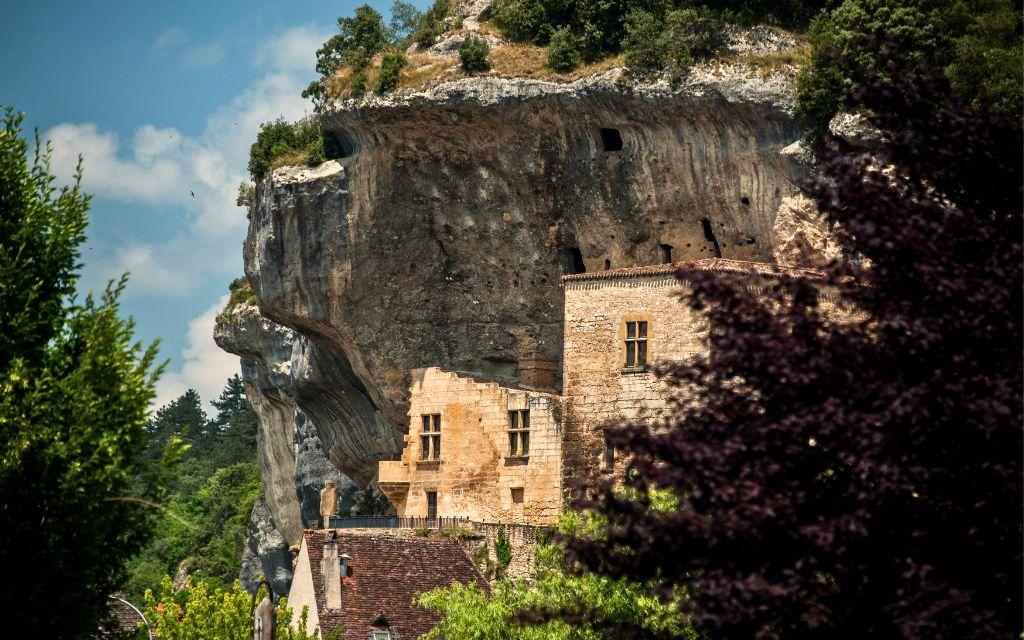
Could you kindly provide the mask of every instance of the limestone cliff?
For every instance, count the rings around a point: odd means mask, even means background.
[[[247,391],[261,422],[260,459],[272,522],[288,542],[296,540],[301,523],[315,516],[315,499],[326,473],[339,470],[363,487],[374,480],[378,461],[398,456],[408,424],[410,369],[433,366],[550,390],[560,387],[563,320],[561,274],[715,256],[805,264],[829,259],[835,252],[821,219],[796,189],[808,166],[792,116],[792,72],[766,76],[743,65],[698,67],[674,90],[666,82],[635,83],[621,69],[569,83],[489,77],[454,79],[429,88],[327,104],[321,120],[347,153],[316,168],[280,168],[258,186],[244,249],[245,270],[257,304],[235,305],[222,314],[215,338],[224,349],[241,356]]]
[[[772,261],[780,257],[779,208],[793,197],[805,167],[791,154],[779,153],[801,136],[791,117],[793,90],[789,76],[762,76],[742,67],[699,68],[675,91],[666,83],[634,84],[620,70],[566,84],[521,79],[473,78],[446,82],[430,89],[330,104],[323,115],[326,128],[339,138],[349,155],[314,169],[281,168],[259,186],[244,250],[246,272],[264,316],[299,333],[306,340],[291,365],[295,403],[313,422],[333,464],[362,485],[373,478],[377,461],[397,455],[407,423],[409,369],[428,366],[521,380],[543,387],[558,386],[562,333],[561,273],[715,256]]]
[[[224,349],[241,357],[242,374],[247,396],[258,418],[257,456],[264,492],[251,513],[242,573],[243,585],[253,589],[260,574],[266,576],[279,596],[286,594],[291,577],[291,559],[288,548],[300,542],[304,524],[319,518],[319,492],[327,478],[334,479],[339,489],[340,509],[351,507],[357,486],[328,462],[314,428],[294,403],[291,377],[293,352],[302,350],[303,339],[291,330],[277,325],[261,316],[256,306],[242,303],[229,306],[219,317],[215,329],[215,341]]]

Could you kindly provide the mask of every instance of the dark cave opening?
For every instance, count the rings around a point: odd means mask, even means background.
[[[560,250],[563,272],[567,274],[577,274],[586,273],[586,268],[581,251],[578,247],[565,247]]]
[[[661,263],[669,263],[673,262],[672,253],[673,249],[672,245],[666,244],[660,244],[659,247],[661,258]]]
[[[709,219],[703,218],[701,221],[704,236],[706,240],[711,246],[714,257],[721,257],[722,255],[720,246],[712,228],[712,225]]]
[[[623,147],[623,142],[619,130],[612,128],[600,128],[600,135],[604,151],[609,152],[614,152],[621,151]]]

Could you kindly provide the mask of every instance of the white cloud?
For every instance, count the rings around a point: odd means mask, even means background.
[[[176,26],[172,26],[162,33],[154,42],[152,47],[154,52],[161,53],[180,47],[188,43],[189,37],[187,33],[181,28]]]
[[[101,288],[106,280],[131,271],[126,297],[152,296],[184,300],[196,294],[201,283],[223,281],[225,286],[240,270],[241,242],[246,226],[245,211],[234,204],[238,184],[247,180],[248,152],[262,122],[281,117],[292,120],[305,116],[311,105],[299,95],[313,75],[314,52],[329,35],[306,25],[281,33],[256,56],[269,71],[232,100],[209,115],[202,134],[184,137],[178,130],[148,123],[137,128],[126,141],[92,123],[62,123],[43,135],[53,141],[52,171],[65,183],[71,179],[80,153],[85,157],[83,189],[101,199],[158,205],[180,219],[179,233],[164,239],[122,237],[115,246],[97,244],[90,253],[82,282],[83,288]],[[219,350],[212,341],[213,320],[226,301],[222,300],[189,323],[187,346],[160,383],[157,406],[173,399],[187,388],[196,388],[205,399],[216,398],[227,378],[238,370],[238,359]],[[181,29],[171,28],[152,45],[158,52],[186,46],[189,38]],[[216,51],[207,51],[209,61],[216,57]]]
[[[216,316],[227,302],[229,296],[225,295],[219,301],[190,322],[188,328],[188,342],[183,351],[180,371],[167,371],[157,384],[154,408],[163,406],[177,398],[189,388],[196,389],[207,404],[219,396],[225,385],[226,380],[240,371],[239,358],[221,350],[213,341],[213,332]]]
[[[313,25],[308,25],[290,29],[270,39],[266,46],[261,47],[254,56],[253,65],[260,67],[268,67],[276,70],[289,71],[307,71],[315,68],[316,50],[332,35],[332,31]]]
[[[214,41],[194,46],[183,53],[181,60],[187,67],[196,68],[208,68],[216,66],[223,59],[225,52],[225,44],[221,41]]]
[[[175,129],[146,124],[135,130],[130,143],[124,144],[114,132],[100,130],[94,123],[63,123],[52,128],[43,136],[52,140],[54,149],[52,164],[54,173],[67,182],[73,174],[80,153],[85,157],[84,188],[97,197],[121,201],[180,206],[187,212],[192,232],[217,235],[236,234],[245,226],[244,211],[234,204],[238,185],[247,179],[248,152],[261,123],[280,117],[295,119],[307,114],[310,104],[300,95],[312,73],[310,64],[303,72],[298,69],[272,71],[257,80],[241,94],[209,116],[203,133],[196,137],[184,137]],[[279,66],[291,66],[290,60],[301,42],[314,48],[319,38],[309,27],[300,27],[277,36],[283,45]]]

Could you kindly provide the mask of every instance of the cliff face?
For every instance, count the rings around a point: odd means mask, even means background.
[[[788,78],[751,75],[744,69],[695,70],[677,91],[665,84],[633,85],[617,71],[569,84],[476,77],[445,83],[430,90],[333,104],[322,117],[326,128],[337,136],[350,155],[314,169],[281,168],[259,187],[244,250],[246,274],[264,316],[301,334],[303,341],[292,359],[293,401],[313,422],[332,463],[361,485],[372,479],[378,461],[398,454],[407,425],[409,369],[428,366],[520,380],[543,388],[559,386],[562,335],[561,274],[715,256],[770,261],[787,256],[775,219],[784,202],[791,207],[804,166],[783,150],[801,135],[791,118],[792,86]]]
[[[277,595],[286,595],[291,578],[291,559],[288,548],[300,542],[304,523],[319,518],[319,492],[328,478],[334,479],[339,490],[340,510],[352,506],[357,486],[329,463],[315,429],[305,415],[295,407],[292,377],[294,352],[302,353],[305,340],[292,331],[261,316],[257,307],[249,303],[229,307],[218,319],[214,337],[220,347],[239,356],[247,396],[258,418],[257,456],[264,492],[251,513],[242,572],[243,587],[255,589],[260,574],[267,577]]]

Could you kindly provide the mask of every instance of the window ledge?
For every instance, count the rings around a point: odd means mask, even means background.
[[[529,455],[524,456],[505,456],[504,461],[507,466],[515,466],[524,465],[528,464],[529,459]]]
[[[431,469],[438,469],[443,459],[430,459],[428,460],[416,460],[416,468]]]
[[[649,367],[645,365],[646,366],[634,367],[622,367],[618,369],[619,373],[624,375],[631,374],[635,374],[646,373],[649,371]]]

